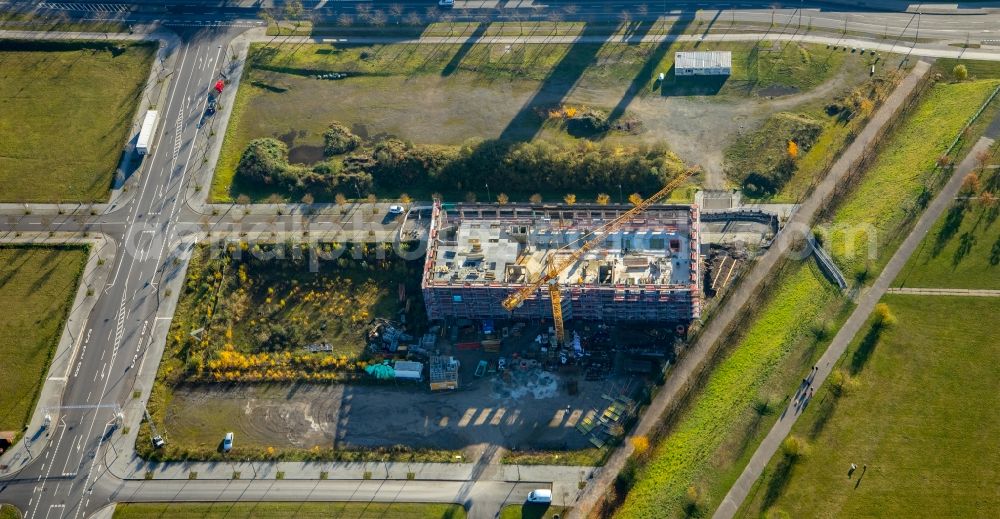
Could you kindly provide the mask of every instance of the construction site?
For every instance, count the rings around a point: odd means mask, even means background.
[[[669,187],[637,205],[435,204],[408,212],[399,231],[401,236],[426,235],[428,246],[419,275],[425,320],[406,313],[378,316],[369,323],[365,339],[365,372],[353,383],[315,386],[285,385],[233,388],[228,394],[211,387],[187,386],[176,390],[166,426],[193,442],[210,443],[218,434],[210,425],[221,413],[246,445],[265,448],[280,436],[291,446],[307,449],[332,445],[336,449],[396,448],[462,450],[471,457],[491,446],[516,451],[558,453],[597,448],[598,458],[627,433],[653,386],[671,375],[668,368],[683,351],[689,329],[738,278],[756,248],[766,247],[790,208],[744,206],[739,198],[724,192],[699,194],[694,204],[662,204]]]
[[[551,319],[553,303],[549,289],[527,295],[520,305],[509,311],[502,302],[549,271],[551,265],[572,257],[588,239],[600,242],[553,277],[562,295],[560,299],[562,318],[610,322],[631,321],[689,322],[700,315],[699,213],[697,207],[668,205],[649,208],[639,217],[624,222],[611,233],[591,236],[595,229],[622,216],[628,209],[620,206],[583,205],[575,206],[443,206],[434,205],[422,289],[429,319],[461,318],[476,319]]]

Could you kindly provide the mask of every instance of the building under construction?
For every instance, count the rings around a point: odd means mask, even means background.
[[[590,232],[630,209],[624,205],[526,205],[434,204],[422,285],[424,299],[429,319],[462,318],[478,319],[501,318],[544,319],[553,316],[548,290],[540,290],[509,313],[501,303],[514,292],[537,278],[550,262],[557,262],[594,236]],[[563,318],[606,321],[659,321],[685,323],[700,316],[699,217],[698,207],[685,205],[653,205],[622,226],[558,276]]]

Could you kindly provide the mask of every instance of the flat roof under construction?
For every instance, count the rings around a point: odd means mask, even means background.
[[[553,213],[540,208],[526,213],[512,212],[506,215],[495,211],[490,214],[472,216],[463,211],[444,212],[437,224],[437,233],[426,279],[435,284],[469,285],[503,283],[508,284],[523,284],[539,277],[550,260],[558,261],[595,236],[591,231],[629,207],[596,206],[592,208],[563,206]],[[604,241],[559,275],[560,285],[665,285],[688,286],[692,284],[692,262],[698,261],[692,253],[691,208],[686,206],[664,206],[652,208],[617,232],[604,236]]]

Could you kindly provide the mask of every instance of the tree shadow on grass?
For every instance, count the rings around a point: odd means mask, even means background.
[[[816,439],[825,427],[834,414],[838,401],[838,397],[826,397],[821,400],[814,411],[816,415],[815,421],[811,425],[808,434],[810,439]]]
[[[972,249],[977,241],[976,236],[971,232],[964,232],[959,239],[959,244],[953,255],[952,262],[953,266],[957,266]]]
[[[681,15],[675,23],[671,25],[666,37],[654,49],[632,81],[627,91],[611,112],[608,119],[613,122],[624,115],[626,109],[640,92],[654,78],[655,70],[673,44],[673,37],[684,33],[695,18],[694,12]],[[634,41],[640,41],[652,28],[654,23],[650,22],[640,25],[637,29]]]
[[[950,240],[958,231],[963,221],[967,205],[966,201],[959,201],[950,208],[947,214],[942,228],[938,231],[932,251],[932,256],[936,257],[944,248]]]
[[[596,62],[602,44],[572,44],[569,49],[551,70],[531,99],[525,103],[500,134],[499,141],[532,140],[540,130],[544,121],[535,112],[535,107],[546,104],[561,102],[567,97],[586,70]],[[600,36],[604,29],[588,24],[583,27],[579,40],[585,41],[589,38]],[[604,33],[603,37],[607,39],[612,37]]]
[[[441,72],[441,76],[446,77],[451,75],[458,70],[458,68],[464,58],[479,41],[485,33],[488,27],[487,23],[479,23],[472,33],[461,45]]]
[[[856,374],[862,370],[870,358],[881,338],[881,334],[884,329],[883,325],[876,323],[871,325],[868,331],[862,339],[852,357],[849,368],[852,375]]]
[[[786,487],[791,478],[792,472],[794,465],[794,459],[781,453],[781,459],[776,466],[768,481],[762,501],[761,509],[766,510],[776,503]]]

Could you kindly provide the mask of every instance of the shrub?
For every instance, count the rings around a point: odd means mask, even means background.
[[[759,130],[741,135],[726,152],[725,172],[732,180],[741,183],[749,196],[769,196],[780,190],[796,171],[796,159],[809,149],[822,132],[823,127],[820,122],[806,115],[787,113],[778,113],[766,120]]]
[[[321,162],[310,168],[288,164],[288,148],[284,143],[272,138],[260,138],[250,142],[243,154],[237,168],[237,174],[253,183],[295,190],[331,190],[343,185],[352,186],[357,183],[358,189],[369,190],[372,184],[371,175],[365,172],[351,171],[344,171],[340,162]]]
[[[585,137],[592,136],[606,132],[610,129],[610,125],[607,114],[598,110],[588,109],[588,110],[578,113],[566,120],[566,131],[571,135],[578,137]]]
[[[782,442],[781,449],[784,455],[791,460],[796,460],[806,454],[808,449],[808,446],[805,440],[798,436],[794,435],[790,435]]]
[[[501,140],[490,140],[470,143],[462,146],[417,145],[394,138],[383,139],[370,144],[363,143],[341,157],[332,157],[309,168],[287,163],[287,146],[273,138],[253,140],[246,149],[236,172],[253,183],[303,190],[331,190],[344,183],[370,191],[373,183],[393,189],[408,185],[443,186],[450,190],[461,191],[479,187],[485,178],[492,183],[522,186],[533,185],[542,190],[580,190],[594,191],[617,184],[631,191],[654,191],[684,171],[685,166],[678,156],[663,146],[632,146],[586,143],[517,142]],[[341,145],[354,141],[343,136],[346,129],[335,123],[328,132],[328,156],[331,151],[347,149]]]
[[[952,73],[956,80],[961,81],[968,79],[968,71],[965,65],[961,64],[958,64],[953,68]]]
[[[284,143],[272,138],[260,138],[250,142],[242,155],[237,168],[238,173],[247,178],[267,185],[276,183],[288,167],[287,159],[288,149]]]
[[[345,125],[335,122],[324,132],[324,155],[329,156],[342,154],[350,152],[357,148],[362,142],[361,138],[350,131]]]
[[[636,436],[629,439],[629,441],[633,448],[636,455],[641,455],[647,451],[649,447],[649,441],[648,437],[644,436]]]
[[[885,303],[880,303],[875,306],[875,324],[880,327],[885,327],[890,326],[896,323],[896,318],[892,313],[889,306]]]

